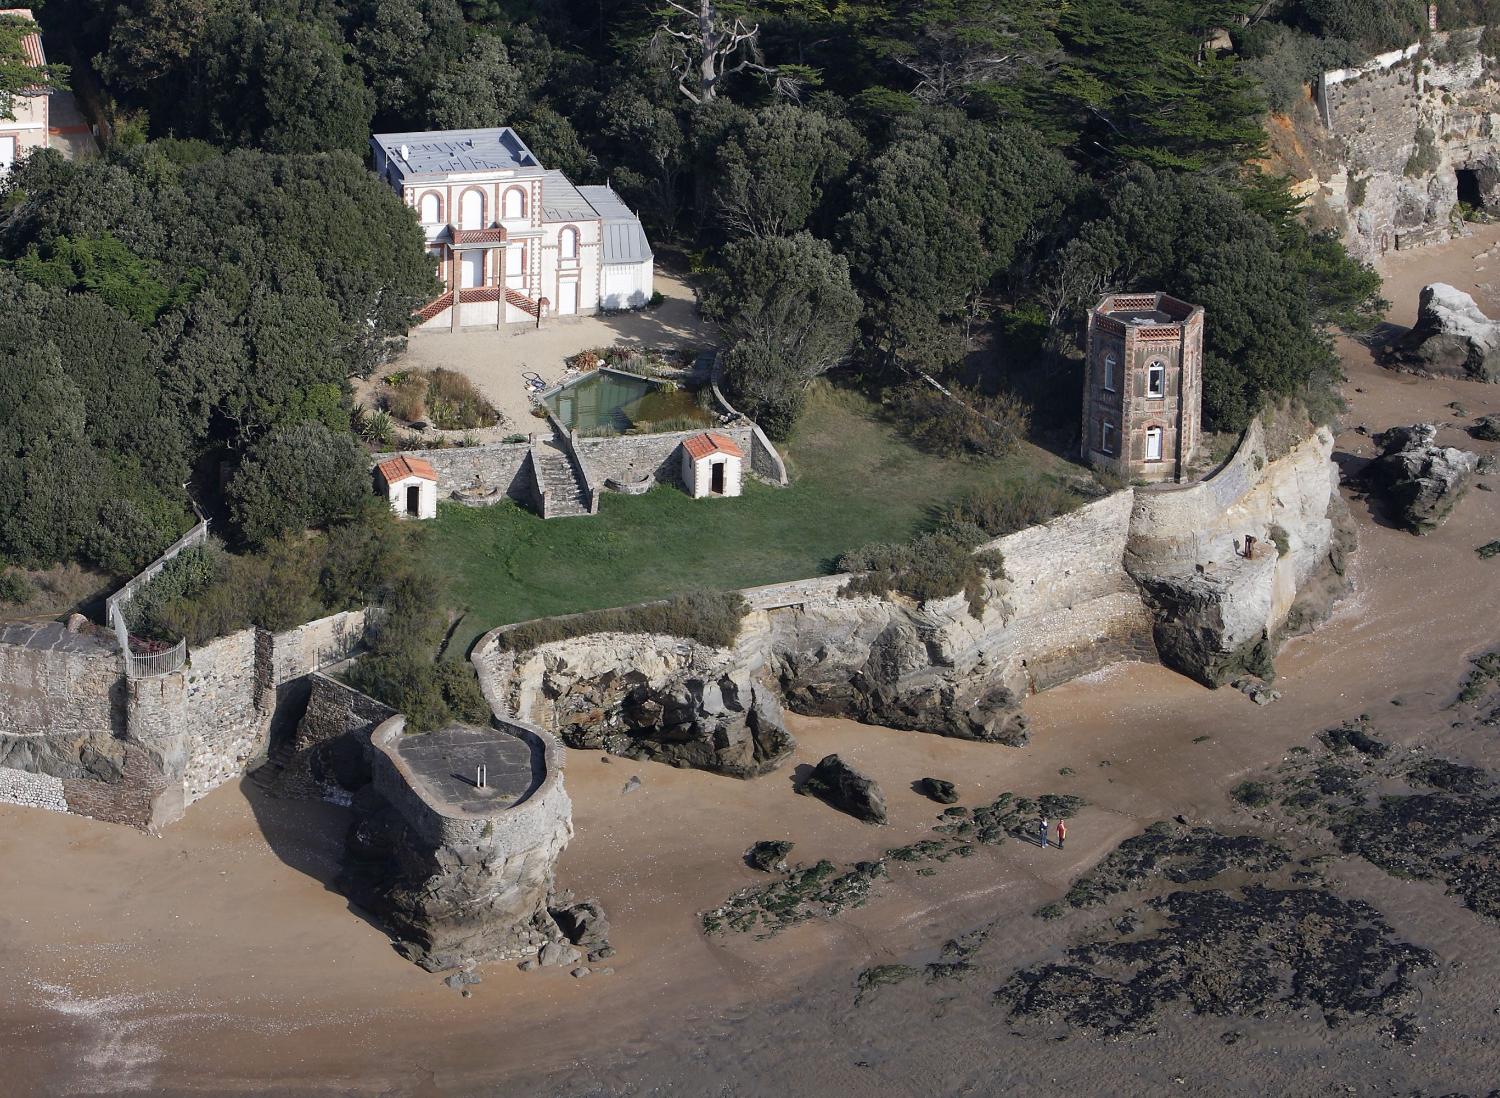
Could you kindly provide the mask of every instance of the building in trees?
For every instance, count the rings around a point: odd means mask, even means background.
[[[49,98],[45,86],[40,83],[12,96],[10,100],[10,118],[0,117],[0,178],[7,176],[17,159],[35,149],[47,147],[49,140]],[[20,44],[26,66],[44,71],[47,64],[39,33],[31,32],[21,36]],[[35,21],[31,10],[24,8],[0,9],[0,16]]]
[[[1088,320],[1081,455],[1097,467],[1107,469],[1131,480],[1181,480],[1198,454],[1201,425],[1203,308],[1159,293],[1107,295],[1091,312]]]
[[[575,187],[560,171],[547,170],[510,127],[500,128],[381,134],[372,137],[375,171],[418,213],[445,292],[419,312],[423,329],[539,323],[543,317],[590,314],[600,310],[645,306],[653,292],[653,255],[638,218],[608,186]]]

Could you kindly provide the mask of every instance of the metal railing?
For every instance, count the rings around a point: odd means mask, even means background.
[[[186,663],[187,651],[186,640],[182,639],[169,649],[155,653],[140,655],[127,651],[124,656],[127,678],[147,678],[165,675],[180,669]]]

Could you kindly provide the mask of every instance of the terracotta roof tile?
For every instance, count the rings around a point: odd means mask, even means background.
[[[379,462],[376,469],[388,486],[413,476],[426,480],[437,481],[437,475],[431,463],[425,459],[401,455]]]
[[[731,456],[743,458],[743,452],[733,440],[722,434],[715,432],[705,432],[686,439],[682,444],[694,461],[700,460],[715,453],[721,453]]]

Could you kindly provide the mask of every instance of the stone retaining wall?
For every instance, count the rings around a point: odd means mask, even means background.
[[[68,808],[62,780],[52,775],[35,773],[10,767],[0,767],[0,803],[66,812]]]
[[[625,435],[577,438],[577,452],[599,477],[628,483],[649,475],[659,483],[681,486],[681,457],[679,448],[685,440],[701,433],[703,429],[644,435]],[[753,426],[746,422],[711,429],[732,439],[744,451],[748,459],[752,454]]]
[[[424,459],[431,463],[438,477],[438,495],[444,499],[454,491],[471,487],[477,477],[487,487],[499,489],[501,495],[530,506],[533,502],[534,490],[533,479],[527,464],[529,442],[514,443],[487,443],[476,446],[421,450],[406,450],[372,455],[372,465],[399,454]]]

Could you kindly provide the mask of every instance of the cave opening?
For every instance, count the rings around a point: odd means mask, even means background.
[[[1460,202],[1475,210],[1483,209],[1485,205],[1477,169],[1460,168],[1455,171],[1457,186],[1457,197]]]

